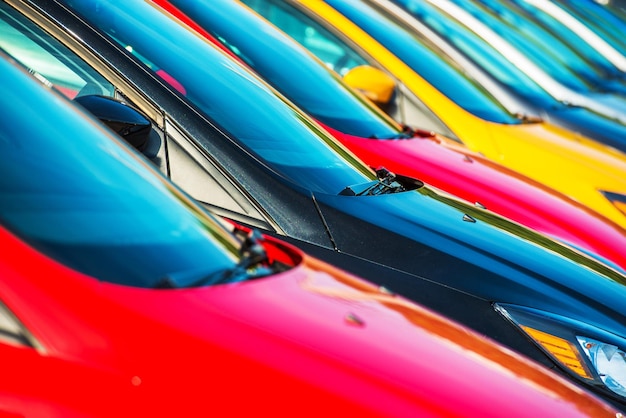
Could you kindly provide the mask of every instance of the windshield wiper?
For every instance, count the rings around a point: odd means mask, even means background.
[[[276,262],[271,263],[262,242],[263,238],[262,234],[256,230],[252,230],[245,238],[242,243],[240,249],[240,258],[239,262],[230,268],[217,271],[201,277],[188,284],[179,285],[173,275],[168,275],[158,281],[154,288],[178,288],[182,286],[187,287],[195,287],[237,282],[264,277],[283,271],[287,270],[289,266]]]
[[[416,137],[423,138],[430,138],[435,136],[437,134],[433,131],[413,128],[406,124],[402,124],[401,127],[402,131],[400,133],[392,135],[380,136],[373,134],[368,137],[370,139],[387,139],[391,140],[396,139],[411,139]]]
[[[347,186],[339,195],[358,196],[367,196],[387,194],[405,191],[406,190],[404,186],[396,180],[396,175],[383,167],[379,167],[376,171],[376,173],[378,180],[355,186]]]
[[[524,123],[532,124],[533,123],[542,123],[544,119],[540,116],[533,115],[520,112],[515,112],[514,117]]]
[[[255,278],[259,278],[275,273],[269,262],[265,249],[262,244],[263,236],[256,230],[252,230],[243,242],[240,248],[240,253],[241,257],[238,263],[234,267],[211,274],[191,284],[190,287],[228,283],[233,283]]]

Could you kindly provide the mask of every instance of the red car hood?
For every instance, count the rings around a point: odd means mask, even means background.
[[[611,409],[575,387],[510,352],[433,313],[315,259],[303,255],[301,264],[288,271],[263,279],[236,284],[187,289],[164,290],[140,289],[105,283],[74,272],[36,253],[4,231],[0,231],[5,256],[0,260],[1,290],[6,303],[42,345],[41,354],[47,358],[89,364],[119,372],[135,390],[134,407],[144,411],[174,414],[208,412],[233,414],[268,412],[278,415],[340,413],[364,416],[478,416],[482,417],[521,416],[615,416]],[[294,258],[295,248],[282,246],[287,257]],[[85,378],[84,387],[98,387]],[[282,245],[273,240],[277,252]]]

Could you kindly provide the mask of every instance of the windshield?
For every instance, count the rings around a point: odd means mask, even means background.
[[[519,94],[533,99],[537,104],[542,103],[542,106],[558,106],[558,100],[549,94],[534,81],[519,69],[488,43],[459,23],[439,12],[433,7],[421,1],[409,0],[392,0],[402,6],[415,17],[450,43],[493,77]]]
[[[182,26],[156,6],[142,0],[80,0],[63,0],[87,20],[141,60],[153,70],[167,73],[189,101],[289,181],[311,190],[336,195],[347,186],[375,179],[373,172],[301,112],[286,102],[259,78],[195,33]]]
[[[163,278],[184,273],[207,274],[233,267],[239,260],[237,243],[216,222],[195,206],[167,181],[97,123],[85,118],[65,99],[51,92],[3,59],[0,59],[0,70],[7,86],[0,97],[0,111],[7,122],[0,125],[0,221],[2,225],[43,253],[76,270],[101,280],[137,287],[155,287]]]
[[[464,73],[462,69],[446,62],[408,29],[403,28],[401,24],[383,12],[379,12],[359,1],[337,1],[329,0],[328,3],[349,19],[359,26],[412,68],[421,76],[461,107],[479,117],[492,122],[513,124],[520,123],[514,116],[509,113],[494,98],[472,79]]]
[[[401,134],[400,128],[385,117],[372,105],[354,94],[348,87],[344,86],[337,76],[302,48],[263,19],[250,12],[238,2],[207,0],[171,0],[170,2],[219,40],[264,78],[298,106],[325,124],[344,133],[362,137],[391,138]],[[251,32],[257,36],[250,36]]]
[[[396,121],[406,125],[411,125],[436,132],[455,140],[462,142],[423,101],[413,92],[408,89],[401,81],[396,79],[389,73],[381,68],[379,63],[365,51],[329,23],[312,13],[308,15],[305,7],[301,8],[295,3],[278,0],[240,0],[273,24],[323,62],[327,68],[345,77],[351,69],[360,66],[367,66],[377,68],[384,72],[395,81],[395,88],[389,102],[385,104],[378,104],[379,108]]]
[[[329,31],[321,24],[297,10],[288,2],[280,0],[240,0],[283,31],[289,36],[316,56],[331,69],[342,76],[355,67],[363,65],[369,65],[369,60],[344,42],[334,34]]]

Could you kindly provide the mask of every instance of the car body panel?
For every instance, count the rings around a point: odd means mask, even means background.
[[[37,329],[36,336],[46,343],[47,355],[28,349],[27,362],[0,344],[15,366],[41,365],[35,390],[32,381],[24,388],[20,380],[13,380],[9,391],[34,394],[46,387],[47,409],[57,413],[43,416],[67,416],[69,408],[56,405],[95,402],[79,416],[105,416],[120,404],[106,401],[110,395],[126,402],[118,415],[129,416],[138,413],[249,413],[267,411],[282,416],[298,410],[292,401],[311,403],[306,412],[323,413],[356,413],[366,416],[404,416],[415,413],[425,416],[497,416],[511,407],[510,399],[524,399],[526,410],[546,416],[612,416],[616,413],[596,400],[529,363],[443,319],[397,298],[383,295],[376,301],[377,289],[349,278],[334,280],[331,271],[318,263],[307,263],[309,271],[286,280],[270,280],[256,285],[169,291],[141,290],[104,284],[86,276],[78,275],[39,255],[2,230],[0,236],[14,262],[3,257],[0,269],[3,273],[2,295],[19,295],[23,298],[10,298],[12,309],[28,327]],[[71,334],[74,345],[81,346],[80,356],[84,364],[106,364],[101,355],[93,356],[99,349],[120,355],[112,370],[120,370],[117,381],[96,380],[80,374],[78,391],[54,390],[51,373],[56,362],[64,366],[57,369],[63,378],[73,376],[65,348],[58,345]],[[55,292],[60,286],[37,280],[41,267],[74,289]],[[30,414],[38,410],[36,404],[21,405],[9,395],[4,407]],[[442,372],[443,380],[434,378],[442,369],[437,364],[445,364],[455,372]],[[63,326],[51,318],[49,312],[62,313]],[[341,335],[349,334],[359,349],[352,348]],[[404,365],[396,367],[390,359],[398,355]],[[415,397],[416,384],[425,390]],[[477,357],[464,355],[469,351],[482,354]],[[83,324],[88,324],[91,332],[83,333]],[[480,399],[483,395],[494,399],[488,403]],[[378,334],[381,339],[372,339],[370,333]],[[426,349],[430,355],[415,355]]]

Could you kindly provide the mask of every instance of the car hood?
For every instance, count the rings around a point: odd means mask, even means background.
[[[502,125],[492,125],[494,141],[497,141],[497,151],[484,152],[485,156],[559,191],[577,200],[621,226],[626,227],[626,218],[613,204],[602,195],[601,191],[609,191],[620,194],[626,192],[626,160],[623,154],[612,148],[583,136],[547,123],[531,123],[514,126]]]
[[[481,205],[498,214],[562,241],[596,254],[626,269],[626,256],[620,249],[626,247],[626,234],[623,229],[579,203],[546,186],[468,150],[461,145],[439,135],[420,131],[411,138],[380,140],[349,135],[324,126],[343,144],[365,162],[374,168],[382,166],[395,173],[417,178],[432,186],[443,190],[477,205]]]
[[[429,416],[499,416],[516,413],[522,400],[531,416],[612,416],[615,412],[566,382],[472,332],[406,300],[305,255],[301,263],[289,271],[254,281],[200,288],[159,290],[134,288],[101,282],[74,272],[42,256],[0,230],[2,243],[10,242],[10,257],[0,259],[0,270],[6,279],[1,287],[14,295],[12,306],[51,358],[77,355],[83,363],[118,367],[141,393],[156,403],[150,406],[170,414],[172,404],[161,400],[186,400],[173,406],[180,412],[227,408],[232,412],[272,411],[287,414],[295,401],[309,403],[312,396],[318,399],[310,411],[358,412],[364,416],[405,416],[415,412]],[[32,273],[45,266],[46,277]],[[32,298],[45,304],[23,303]],[[59,289],[59,279],[66,285]],[[290,399],[284,405],[279,399]]]
[[[490,301],[502,302],[506,300],[517,305],[530,306],[578,319],[625,336],[626,311],[622,302],[626,296],[626,277],[617,271],[549,238],[443,192],[425,186],[415,191],[375,196],[340,196],[316,195],[316,200],[327,207],[322,212],[340,251],[356,254],[366,254],[374,261],[422,276]],[[345,218],[336,215],[332,210],[342,210],[372,226],[363,233],[364,227],[350,228]],[[384,230],[394,232],[394,236],[386,236]]]

